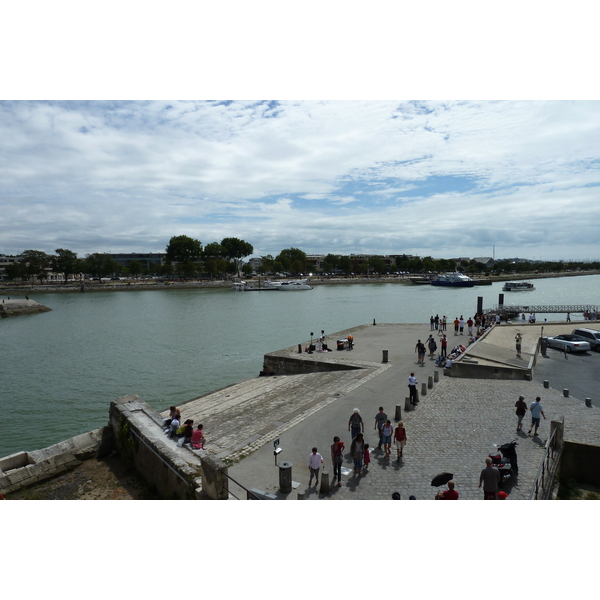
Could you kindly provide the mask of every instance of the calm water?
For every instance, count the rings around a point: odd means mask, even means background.
[[[328,334],[365,323],[428,323],[430,315],[469,316],[476,311],[478,295],[484,297],[484,308],[497,304],[502,283],[489,286],[461,289],[391,284],[318,286],[312,291],[292,293],[273,292],[235,293],[229,290],[177,290],[73,294],[36,294],[31,297],[54,310],[44,314],[0,320],[0,342],[2,350],[0,401],[0,457],[19,451],[40,448],[107,424],[110,401],[133,392],[159,410],[258,374],[265,353],[307,341],[311,332]],[[536,291],[504,294],[506,303],[566,304],[599,303],[599,276],[535,280]],[[547,315],[550,321],[560,316]]]

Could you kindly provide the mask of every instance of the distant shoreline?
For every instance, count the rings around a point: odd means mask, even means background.
[[[232,284],[232,280],[210,281],[158,282],[129,282],[85,283],[83,292],[130,291],[180,289],[229,289]],[[46,284],[28,285],[0,284],[0,295],[43,293],[81,293],[81,286],[78,282],[67,284]],[[393,283],[408,285],[414,285],[408,277],[370,277],[332,278],[308,277],[310,285],[380,284]],[[504,275],[488,277],[473,277],[475,278],[495,282],[583,276],[600,274],[598,270],[581,272],[574,272],[514,275]],[[248,280],[258,283],[258,278]]]

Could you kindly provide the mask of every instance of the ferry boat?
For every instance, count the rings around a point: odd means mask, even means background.
[[[431,279],[430,284],[435,286],[458,287],[472,287],[475,285],[475,281],[467,276],[455,271],[454,273],[448,273],[440,274]]]
[[[535,290],[533,283],[525,281],[518,281],[516,282],[506,282],[501,290],[506,291],[518,291]]]

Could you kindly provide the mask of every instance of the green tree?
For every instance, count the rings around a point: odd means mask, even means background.
[[[286,271],[297,273],[304,272],[306,269],[306,254],[301,250],[293,247],[291,248],[282,250],[275,260],[281,263]]]
[[[12,280],[17,279],[22,279],[27,277],[27,267],[20,262],[15,262],[7,265],[5,269],[5,273],[8,278]]]
[[[216,242],[208,243],[204,248],[203,253],[204,258],[213,258],[213,259],[225,257],[226,253],[222,245]]]
[[[339,259],[337,267],[340,269],[347,275],[352,271],[352,263],[350,257],[346,256],[341,256]]]
[[[189,262],[192,262],[200,258],[202,254],[202,245],[200,241],[184,235],[179,236],[175,236],[171,238],[166,248],[166,257],[169,262],[175,262],[185,264]]]
[[[132,260],[127,263],[129,273],[132,277],[137,278],[141,272],[142,270],[142,265],[139,261],[135,260]]]
[[[116,260],[107,254],[94,253],[92,254],[87,254],[83,262],[83,271],[89,275],[100,278],[109,276],[119,271],[119,265]]]
[[[70,275],[80,272],[82,267],[81,262],[78,258],[76,253],[70,250],[60,248],[56,250],[56,256],[52,257],[51,260],[52,270],[56,273],[62,273],[64,277],[64,283],[66,284]]]
[[[258,269],[258,273],[263,274],[271,272],[272,274],[275,270],[274,265],[275,260],[271,254],[261,257],[261,263]]]
[[[235,262],[236,266],[236,272],[239,274],[242,259],[250,255],[254,250],[252,245],[244,241],[234,237],[225,238],[221,241],[221,245],[224,251],[224,256],[229,259]]]
[[[369,258],[367,262],[368,266],[370,272],[380,274],[384,273],[387,269],[385,262],[381,257],[375,256]]]
[[[323,267],[324,271],[330,273],[334,272],[337,267],[339,261],[339,257],[332,254],[328,254],[323,261]]]
[[[25,250],[22,254],[22,258],[21,262],[25,269],[25,274],[33,279],[37,278],[41,282],[48,277],[47,270],[50,266],[50,257],[45,252],[36,250]]]

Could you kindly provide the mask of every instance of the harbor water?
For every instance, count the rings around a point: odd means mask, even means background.
[[[29,297],[51,308],[52,312],[0,320],[0,341],[2,348],[2,378],[0,392],[0,457],[24,450],[38,449],[107,424],[110,401],[131,393],[139,396],[159,411],[244,379],[257,376],[265,353],[308,342],[311,336],[328,335],[358,325],[376,323],[423,323],[423,336],[428,336],[430,315],[446,315],[450,321],[461,314],[467,319],[476,312],[478,296],[483,296],[484,309],[497,304],[503,282],[472,288],[450,288],[394,283],[315,286],[313,290],[288,293],[274,291],[235,293],[228,289],[202,289],[54,294],[33,293]],[[599,275],[535,280],[535,291],[504,293],[505,304],[526,303],[531,305],[598,304]],[[537,320],[564,321],[566,314],[537,314]],[[572,321],[582,321],[582,314],[572,314]],[[328,340],[332,348],[336,342],[333,337]]]

